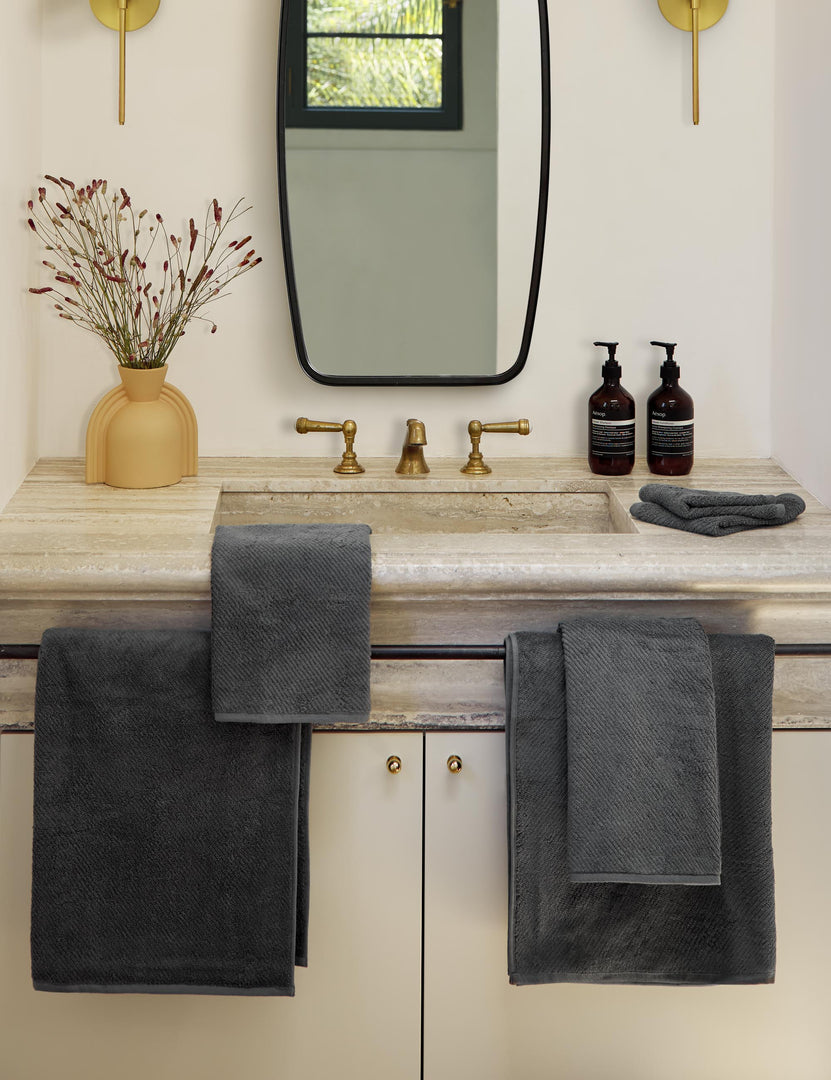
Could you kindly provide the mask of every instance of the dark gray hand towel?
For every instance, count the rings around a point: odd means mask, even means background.
[[[566,688],[561,635],[520,632],[506,642],[509,847],[509,976],[516,985],[562,982],[672,984],[765,983],[773,981],[775,964],[774,888],[770,810],[771,704],[774,656],[772,639],[766,637],[714,635],[709,638],[716,702],[722,830],[722,881],[717,887],[570,883],[567,854]]]
[[[360,723],[368,720],[370,652],[369,605],[371,578],[370,527],[358,524],[264,525],[220,527],[216,530],[212,556],[212,678],[214,711],[217,720],[266,723]]]
[[[35,784],[31,942],[33,984],[38,990],[249,995],[293,995],[295,962],[304,965],[308,900],[307,802],[310,728],[249,725],[232,728],[214,723],[210,694],[210,635],[198,632],[53,630],[44,635],[39,661],[36,696]]]
[[[633,517],[650,523],[710,536],[722,536],[749,529],[786,524],[794,520],[805,510],[805,503],[799,496],[789,493],[774,495],[749,495],[729,492],[688,489],[673,484],[645,484],[639,491],[640,502],[633,504],[629,511]]]
[[[720,824],[714,688],[707,636],[694,619],[642,618],[618,619],[591,617],[566,621],[560,626],[565,660],[568,761],[568,850],[571,881],[713,885],[721,881]]]

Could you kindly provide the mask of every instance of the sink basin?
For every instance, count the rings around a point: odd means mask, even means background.
[[[598,534],[636,531],[623,509],[604,492],[478,492],[474,491],[386,492],[353,491],[333,492],[248,492],[228,491],[221,495],[217,524],[360,522],[370,525],[374,533],[557,533]]]

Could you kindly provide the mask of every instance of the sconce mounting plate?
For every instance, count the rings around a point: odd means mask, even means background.
[[[693,29],[693,20],[691,0],[658,0],[659,7],[666,20],[677,28],[691,33]],[[729,0],[700,0],[699,11],[699,29],[703,30],[715,25],[725,14]]]
[[[160,0],[129,0],[126,11],[126,30],[131,31],[141,28],[151,21],[158,11]],[[90,6],[97,19],[108,28],[115,30],[119,30],[119,0],[90,0]]]

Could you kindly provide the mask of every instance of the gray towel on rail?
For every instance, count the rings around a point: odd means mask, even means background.
[[[230,727],[214,723],[211,705],[209,634],[193,631],[50,630],[43,636],[37,677],[31,947],[34,988],[52,991],[258,995],[293,995],[295,963],[305,966],[308,895],[307,809],[310,730],[299,725]]]
[[[516,985],[564,982],[666,984],[765,983],[773,981],[775,965],[774,889],[770,809],[771,704],[774,656],[772,639],[766,637],[715,635],[709,637],[716,702],[722,830],[722,881],[716,886],[573,883],[569,881],[567,848],[566,690],[560,634],[520,633],[508,637],[506,665],[509,841],[509,976]]]
[[[714,691],[708,639],[694,619],[587,617],[564,622],[560,627],[565,661],[568,761],[568,846],[571,881],[714,885],[721,881],[720,820]]]
[[[630,512],[637,519],[654,524],[709,536],[722,536],[745,530],[786,524],[796,519],[806,508],[803,498],[791,493],[772,495],[758,494],[750,495],[730,492],[690,489],[669,484],[652,483],[643,486],[638,493],[641,501],[631,505]]]
[[[217,527],[212,554],[212,676],[214,709],[217,720],[266,723],[359,723],[368,720],[370,651],[369,612],[371,561],[368,526],[359,524],[256,525]]]

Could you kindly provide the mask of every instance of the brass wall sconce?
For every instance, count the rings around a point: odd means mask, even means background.
[[[160,0],[90,0],[91,9],[101,23],[111,29],[119,31],[119,91],[118,120],[120,125],[125,124],[126,68],[126,32],[140,29],[153,19],[159,7]]]
[[[700,118],[699,93],[699,32],[716,24],[725,13],[729,0],[657,0],[663,15],[671,24],[679,29],[692,33],[693,59],[693,123],[698,126]]]

